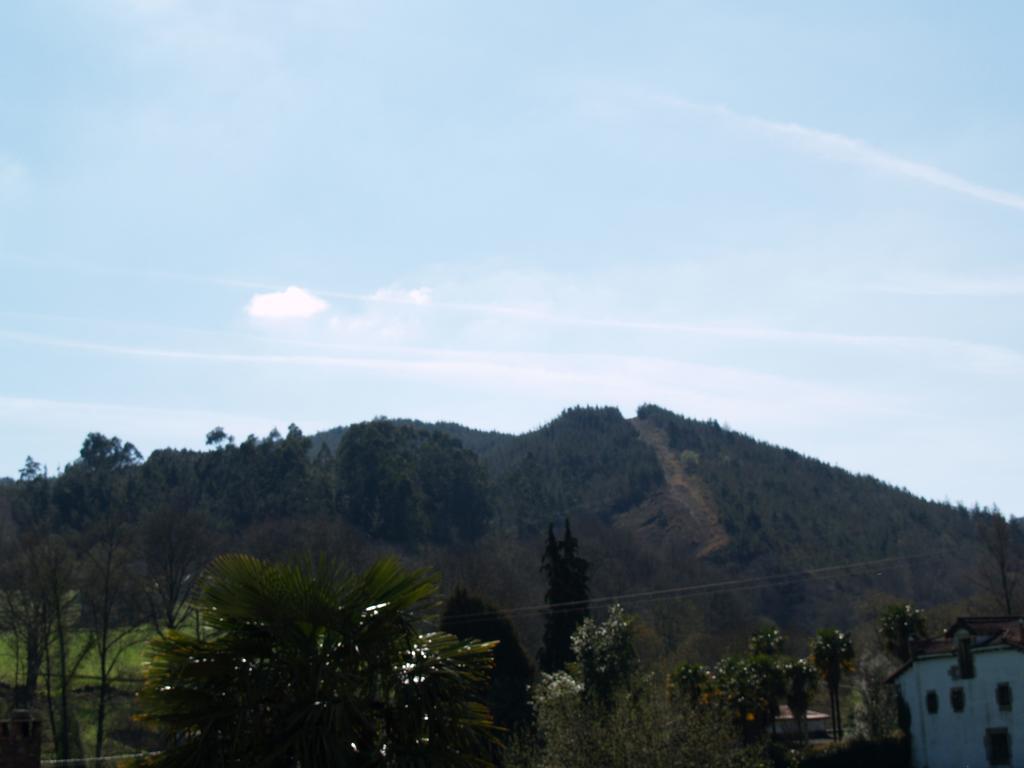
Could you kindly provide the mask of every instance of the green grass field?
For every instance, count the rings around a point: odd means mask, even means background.
[[[124,648],[114,669],[111,694],[108,698],[104,754],[119,754],[135,752],[146,747],[146,731],[133,720],[134,695],[140,686],[147,654],[147,642],[155,635],[149,625],[135,628],[124,642]],[[84,657],[73,682],[72,700],[83,756],[94,755],[97,717],[97,688],[99,681],[99,659],[94,649]],[[11,633],[0,633],[0,682],[8,686],[13,685],[17,671],[19,683],[24,677],[23,658],[19,661]],[[46,721],[45,680],[40,677],[37,708]],[[78,632],[72,637],[72,657],[82,650],[87,640],[84,633]],[[48,726],[44,730],[44,757],[54,756]]]
[[[154,633],[149,626],[142,626],[133,630],[123,643],[124,647],[114,671],[114,676],[120,678],[141,678],[147,651],[147,643]],[[18,660],[13,636],[9,633],[0,633],[0,682],[10,685],[14,683],[16,671],[20,671],[19,680],[23,674],[24,659]],[[81,687],[96,683],[100,673],[98,656],[94,648],[85,656],[78,670],[78,679],[74,687]],[[87,641],[85,633],[77,632],[73,634],[71,658],[77,656]]]

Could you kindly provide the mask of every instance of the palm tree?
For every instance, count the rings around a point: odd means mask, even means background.
[[[434,607],[435,580],[421,571],[404,571],[394,559],[382,560],[362,574],[344,577],[328,560],[302,566],[270,564],[245,555],[224,555],[209,567],[195,602],[205,626],[200,639],[174,630],[151,643],[151,659],[140,698],[142,719],[160,726],[169,737],[167,749],[148,764],[168,768],[189,766],[291,768],[419,765],[486,766],[496,732],[484,703],[494,644],[461,641],[447,633],[421,631],[426,609]]]
[[[785,639],[781,632],[777,627],[771,626],[766,626],[752,635],[748,644],[748,650],[753,655],[775,656],[782,653],[785,643]]]
[[[911,659],[911,641],[914,637],[921,638],[925,637],[927,632],[925,618],[922,611],[914,608],[910,605],[890,605],[885,608],[879,618],[879,631],[886,651],[902,664]]]
[[[808,736],[807,729],[807,714],[811,698],[815,692],[818,680],[817,672],[809,659],[799,659],[785,665],[786,689],[786,701],[798,726],[801,739],[806,742]]]
[[[835,629],[823,629],[811,640],[811,656],[813,663],[828,686],[833,727],[833,737],[836,741],[842,738],[842,732],[839,696],[839,685],[843,671],[852,671],[853,666],[854,650],[851,638],[847,634]]]

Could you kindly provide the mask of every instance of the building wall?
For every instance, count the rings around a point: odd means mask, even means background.
[[[1024,768],[1024,652],[1005,648],[985,650],[978,649],[973,652],[975,677],[960,680],[956,655],[916,660],[896,681],[910,711],[911,742],[914,768],[974,768],[990,765],[986,749],[986,732],[990,729],[1004,728],[1008,731],[1010,746],[1010,766]],[[997,686],[1001,683],[1010,683],[1012,702],[1010,711],[1001,710],[997,700]],[[964,690],[965,702],[963,712],[954,712],[951,699],[951,690],[958,687]],[[938,696],[938,710],[934,715],[927,712],[926,695],[933,690]]]
[[[41,728],[41,721],[26,711],[15,711],[10,718],[0,720],[0,768],[40,768]]]

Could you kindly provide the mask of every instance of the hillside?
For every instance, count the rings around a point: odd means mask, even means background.
[[[692,420],[655,406],[644,406],[632,420],[609,408],[571,408],[539,430],[516,436],[483,433],[452,425],[416,424],[416,428],[454,435],[477,455],[490,480],[496,535],[530,542],[546,524],[567,515],[591,537],[601,563],[595,592],[621,593],[738,576],[783,574],[891,557],[895,561],[866,575],[859,570],[822,582],[804,581],[727,596],[707,611],[711,614],[761,616],[805,631],[824,620],[853,624],[849,609],[891,597],[932,605],[961,601],[977,590],[976,563],[979,556],[975,511],[925,500],[904,490],[721,427],[717,422]],[[943,579],[933,577],[942,561]]]
[[[473,430],[453,424],[429,424],[396,420],[390,423],[450,436],[477,455],[489,478],[499,526],[527,535],[566,515],[610,522],[653,546],[688,546],[691,555],[725,565],[775,564],[801,566],[820,561],[883,558],[929,547],[943,549],[974,538],[974,526],[967,509],[922,499],[904,490],[721,427],[717,422],[693,420],[652,405],[642,407],[634,419],[626,419],[613,408],[571,408],[539,430],[516,436]],[[313,445],[343,443],[344,428],[313,436]]]
[[[944,549],[974,538],[974,525],[966,508],[928,501],[868,476],[854,474],[828,464],[720,427],[717,423],[691,420],[654,406],[644,406],[635,421],[639,429],[667,443],[665,454],[682,465],[683,485],[694,490],[685,500],[690,506],[677,508],[719,525],[728,539],[728,545],[712,547],[717,559],[741,564],[765,559],[783,562],[800,562],[809,556],[852,560],[887,557],[928,548]]]
[[[613,408],[570,408],[542,428],[518,436],[479,431],[456,425],[380,419],[305,437],[297,428],[237,443],[222,434],[208,451],[160,450],[143,462],[130,444],[93,434],[87,438],[80,457],[57,476],[0,485],[0,514],[19,526],[44,524],[73,541],[97,522],[116,514],[158,550],[164,532],[187,524],[197,559],[233,549],[281,559],[321,551],[343,556],[356,567],[390,550],[409,562],[440,569],[450,589],[461,583],[498,606],[536,605],[544,600],[539,563],[546,526],[570,518],[592,569],[592,595],[626,595],[743,579],[742,586],[632,603],[646,626],[647,653],[661,657],[703,655],[765,620],[776,621],[798,636],[826,623],[852,627],[867,619],[881,600],[906,600],[929,606],[965,601],[977,591],[978,511],[923,500],[901,489],[729,430],[712,421],[695,420],[646,405],[630,420]],[[529,613],[516,620],[528,646],[538,644],[539,616]],[[830,572],[819,570],[883,558],[886,562]]]
[[[636,530],[649,542],[680,540],[693,549],[697,557],[705,557],[728,546],[730,538],[721,522],[716,502],[710,490],[695,472],[697,459],[672,446],[668,434],[652,420],[637,417],[630,422],[641,441],[653,449],[665,479],[664,486],[649,495],[616,520],[620,527]]]

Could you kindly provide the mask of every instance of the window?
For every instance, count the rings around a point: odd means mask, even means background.
[[[1001,683],[997,686],[996,693],[997,702],[1001,711],[1010,711],[1012,708],[1012,691],[1009,683]]]
[[[954,712],[961,712],[964,710],[965,702],[965,694],[963,688],[957,687],[950,690],[950,698],[951,706]]]
[[[1006,729],[987,729],[985,737],[986,752],[989,764],[994,766],[1010,764],[1010,750],[1009,735]]]
[[[926,697],[926,705],[928,713],[933,714],[937,713],[938,709],[938,697],[936,691],[928,691]]]

